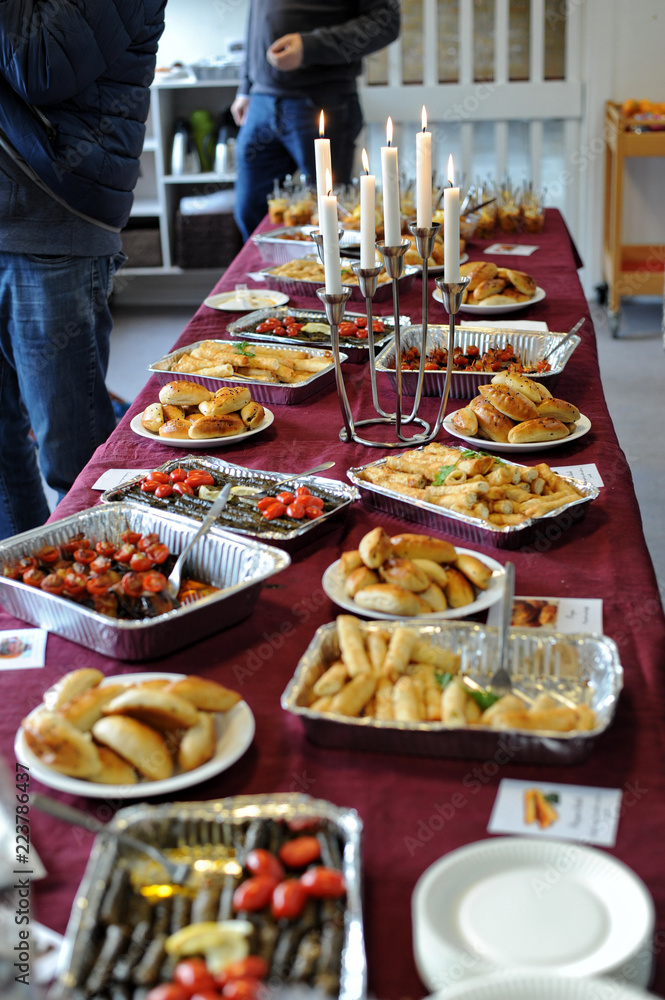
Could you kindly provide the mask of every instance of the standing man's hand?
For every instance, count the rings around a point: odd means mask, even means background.
[[[302,65],[303,57],[303,42],[300,34],[294,33],[285,35],[273,42],[266,52],[266,57],[269,64],[280,71],[290,71],[298,69]]]
[[[231,106],[231,113],[236,125],[241,126],[244,122],[247,116],[250,98],[246,96],[237,96],[234,100]]]

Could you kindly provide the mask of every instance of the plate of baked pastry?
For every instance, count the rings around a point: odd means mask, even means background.
[[[522,310],[545,299],[546,294],[531,275],[514,268],[501,268],[490,261],[471,261],[460,265],[460,275],[471,279],[463,294],[460,310],[483,315],[507,313]],[[443,302],[441,291],[437,288],[433,293],[434,300]]]
[[[479,393],[464,406],[447,415],[443,423],[444,429],[450,434],[483,449],[502,451],[539,450],[553,448],[580,438],[589,432],[592,423],[573,403],[552,396],[546,386],[517,372],[503,371],[493,376],[490,383],[478,386]]]
[[[142,437],[175,447],[193,448],[220,447],[232,444],[264,431],[274,423],[274,412],[264,407],[264,417],[258,426],[250,428],[233,425],[225,433],[220,435],[219,431],[206,435],[201,432],[201,428],[195,428],[193,436],[189,433],[191,425],[181,428],[174,433],[156,433],[148,430],[141,424],[142,414],[138,414],[132,419],[130,426],[134,433]]]
[[[29,767],[32,776],[53,789],[88,797],[125,799],[168,794],[196,785],[227,769],[245,753],[254,738],[255,718],[239,694],[213,681],[193,675],[149,672],[103,678],[101,672],[90,667],[69,672],[44,693],[43,700],[23,721],[14,741],[17,760]]]

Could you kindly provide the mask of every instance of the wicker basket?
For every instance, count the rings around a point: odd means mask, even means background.
[[[141,227],[143,228],[126,228],[122,233],[122,248],[128,258],[127,267],[139,268],[144,267],[162,267],[161,245],[159,228]]]
[[[229,265],[242,246],[242,240],[232,214],[226,213],[184,215],[178,210],[176,214],[176,265],[184,269],[225,267]]]

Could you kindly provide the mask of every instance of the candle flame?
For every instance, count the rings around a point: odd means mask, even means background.
[[[427,125],[427,115],[425,106],[423,105],[421,114],[422,128],[423,132],[426,131]]]
[[[325,185],[326,193],[329,197],[332,193],[332,178],[330,170],[326,167],[325,176]]]
[[[391,117],[388,117],[387,122],[386,129],[387,145],[390,146],[392,142],[393,134],[393,125]]]
[[[323,138],[325,133],[324,122],[324,113],[322,109],[320,113],[319,126],[319,136]]]
[[[369,162],[367,153],[364,147],[361,154],[362,163],[366,174],[369,174]]]
[[[452,153],[451,155],[450,153],[448,163],[448,179],[451,186],[454,186],[454,169]]]

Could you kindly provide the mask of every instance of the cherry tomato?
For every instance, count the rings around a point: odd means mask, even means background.
[[[135,545],[126,542],[118,549],[114,555],[114,559],[118,562],[125,563],[129,563],[132,557],[137,552]]]
[[[279,336],[283,336],[287,335],[287,329],[279,324],[278,326],[273,327],[272,332],[271,330],[272,335]]]
[[[132,545],[136,545],[141,537],[141,533],[127,529],[121,535],[121,542]]]
[[[320,508],[315,506],[307,505],[305,508],[305,518],[312,520],[318,517],[322,516],[323,512]]]
[[[344,877],[339,870],[322,866],[318,866],[309,869],[302,875],[300,880],[309,895],[319,898],[338,898],[344,895],[346,891]]]
[[[194,490],[192,486],[186,482],[182,481],[178,481],[174,483],[173,490],[177,493],[181,495],[194,495]]]
[[[240,884],[233,893],[233,906],[236,911],[246,910],[251,911],[261,910],[270,903],[273,891],[278,882],[275,878],[267,875],[257,875],[249,878]]]
[[[248,955],[247,957],[238,960],[229,964],[215,979],[218,985],[223,986],[230,980],[245,978],[251,978],[262,979],[266,978],[269,972],[269,966],[267,961],[262,957],[258,955]]]
[[[313,836],[301,836],[285,842],[278,851],[279,859],[289,868],[303,868],[319,859],[321,855],[321,848],[318,839]]]
[[[368,331],[365,329],[358,329],[357,333],[356,334],[356,338],[360,340],[363,340],[368,338]]]
[[[198,990],[195,993],[191,994],[191,1000],[220,1000],[221,995],[216,984],[211,988],[206,988]]]
[[[108,540],[101,540],[96,543],[95,548],[96,552],[101,556],[110,557],[115,553],[117,546],[112,542]]]
[[[48,575],[44,576],[40,583],[41,589],[48,593],[59,595],[63,593],[64,589],[64,578],[56,573],[49,573]]]
[[[294,324],[298,322],[296,318],[292,315],[288,315],[282,318],[282,325],[287,326]]]
[[[385,326],[384,322],[378,319],[374,319],[372,323],[373,332],[385,332]]]
[[[268,325],[268,328],[273,328],[277,326],[281,325],[281,321],[277,317],[269,317],[262,322]],[[257,332],[265,332],[263,331],[259,331],[257,326]]]
[[[163,983],[150,989],[146,995],[145,1000],[190,1000],[190,994],[188,990],[176,983]]]
[[[232,979],[222,989],[222,997],[228,1000],[257,1000],[258,996],[264,989],[263,983],[259,979],[251,977]]]
[[[194,992],[202,990],[214,989],[217,985],[213,976],[209,970],[204,959],[197,956],[178,962],[173,973],[173,981],[188,990],[187,997]]]
[[[275,325],[279,325],[279,323],[274,323],[269,320],[265,320],[257,325],[256,332],[260,333],[267,332],[271,332],[274,328]]]
[[[167,579],[165,575],[155,570],[146,572],[142,576],[144,589],[153,593],[158,593],[167,589]]]
[[[39,587],[46,574],[37,568],[32,567],[27,569],[22,575],[22,582],[30,586]]]
[[[121,582],[124,593],[131,597],[139,597],[143,592],[143,579],[137,572],[128,572],[123,575]]]
[[[58,547],[46,545],[37,551],[36,556],[37,560],[42,563],[49,564],[56,562],[60,557],[60,553]]]
[[[303,495],[303,500],[306,506],[311,507],[317,507],[323,510],[324,506],[324,501],[322,498],[310,495]]]
[[[268,875],[280,881],[284,878],[284,870],[282,864],[272,852],[261,848],[257,848],[249,851],[245,860],[245,867],[254,875]]]
[[[187,474],[187,470],[180,468],[176,468],[169,473],[169,478],[172,483],[184,482],[186,478]]]
[[[367,317],[360,316],[355,319],[355,325],[359,328],[363,328],[367,327]]]
[[[30,569],[37,568],[38,564],[37,559],[32,556],[27,556],[22,558],[16,563],[16,567],[20,573],[22,573]]]
[[[158,534],[153,532],[141,536],[138,542],[138,549],[142,552],[146,552],[148,548],[160,541]]]
[[[478,346],[473,344],[467,346],[466,353],[468,357],[478,357],[480,352]]]
[[[90,577],[86,583],[86,590],[93,595],[105,594],[116,581],[116,577],[114,574],[107,572],[94,577]]]
[[[107,572],[112,567],[112,561],[109,557],[98,555],[90,564],[90,570],[92,573],[99,574]]]
[[[152,569],[153,561],[147,553],[137,552],[132,555],[129,563],[131,570],[138,573],[147,571]]]
[[[296,490],[296,497],[305,497],[311,495],[308,486],[299,486]]]
[[[306,904],[308,897],[307,891],[298,878],[289,878],[279,883],[273,891],[271,903],[271,913],[275,919],[297,919],[301,914]]]
[[[286,335],[289,336],[294,337],[299,335],[302,329],[305,324],[298,323],[294,323],[286,327]]]
[[[295,502],[290,504],[286,508],[286,512],[287,516],[296,519],[302,519],[305,515],[305,506],[301,503]]]
[[[206,470],[195,469],[188,472],[185,482],[195,488],[202,485],[213,486],[215,483],[213,476]]]
[[[263,517],[267,520],[272,520],[283,516],[286,512],[286,506],[277,501],[267,508],[261,511]]]
[[[278,502],[276,497],[268,496],[261,499],[257,502],[257,509],[263,511]]]
[[[149,479],[145,479],[140,483],[140,488],[142,492],[151,493],[155,493],[160,484],[157,481]]]
[[[295,817],[287,822],[288,829],[292,832],[301,833],[305,831],[315,831],[321,828],[321,823],[318,817],[310,817],[305,816],[301,817]]]
[[[295,498],[293,494],[287,491],[284,491],[276,495],[276,499],[287,506],[293,502]]]
[[[67,594],[72,597],[76,597],[83,593],[86,589],[87,577],[82,574],[71,571],[64,576],[64,589]]]
[[[76,562],[86,565],[90,565],[96,558],[96,554],[93,549],[85,548],[78,548],[73,554]]]
[[[167,559],[169,555],[169,549],[167,545],[163,543],[156,543],[147,550],[146,554],[150,557],[154,564],[158,565],[164,563]]]
[[[70,539],[66,541],[62,544],[62,550],[70,554],[79,548],[85,548],[90,547],[90,542],[84,538],[83,533],[79,532]]]
[[[173,485],[170,483],[163,484],[159,484],[155,492],[155,496],[161,499],[167,498],[173,493],[174,489]]]
[[[339,325],[339,335],[342,337],[355,337],[358,331],[358,328],[355,322],[343,321]]]
[[[149,473],[147,479],[154,481],[158,483],[167,483],[170,481],[167,473],[163,471],[158,471],[156,470]]]

